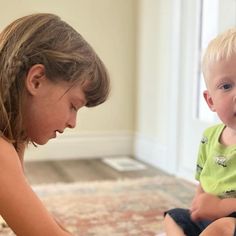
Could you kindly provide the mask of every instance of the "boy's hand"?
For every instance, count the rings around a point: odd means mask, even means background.
[[[219,205],[220,206],[221,199],[213,195],[206,193],[200,193],[202,194],[198,194],[193,200],[191,208],[191,217],[193,221],[199,220],[202,219],[214,220],[223,216],[225,215],[223,214],[225,213],[221,212]]]

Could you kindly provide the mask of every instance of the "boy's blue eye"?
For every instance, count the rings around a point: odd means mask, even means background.
[[[220,86],[220,89],[224,90],[228,90],[232,88],[233,87],[232,84],[224,84]]]

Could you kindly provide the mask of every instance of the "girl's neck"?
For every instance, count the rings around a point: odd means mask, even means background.
[[[24,155],[26,144],[24,143],[22,143],[18,145],[17,150],[18,155],[22,166],[23,169],[24,167],[23,163],[24,161]]]

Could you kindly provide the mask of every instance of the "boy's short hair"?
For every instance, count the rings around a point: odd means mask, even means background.
[[[202,63],[202,71],[205,77],[207,71],[211,63],[217,62],[221,60],[226,60],[230,59],[233,55],[236,55],[236,28],[232,28],[220,34],[212,40],[210,42],[207,47],[203,56]]]

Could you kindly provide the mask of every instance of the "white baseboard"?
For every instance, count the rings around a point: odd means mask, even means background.
[[[133,135],[133,133],[123,132],[101,133],[74,134],[74,133],[63,135],[51,141],[46,145],[35,147],[30,145],[25,154],[25,160],[28,161],[53,160],[74,159],[86,159],[103,157],[122,156],[134,156],[138,159],[146,163],[172,174],[191,180],[189,173],[178,173],[177,171],[173,171],[170,164],[171,159],[168,156],[166,147],[160,144],[160,143],[157,139],[146,137],[142,135]]]
[[[27,148],[25,155],[25,160],[29,161],[40,160],[47,160],[70,159],[85,159],[99,157],[115,156],[126,155],[133,155],[133,134],[126,132],[121,132],[117,132],[99,133],[86,133],[88,134],[73,133],[60,136],[56,139],[52,140],[45,145],[41,146],[35,147],[31,145]]]
[[[153,166],[161,169],[167,172],[169,172],[168,165],[168,159],[166,156],[166,147],[165,147],[158,142],[158,140],[140,135],[136,135],[134,141],[134,154],[137,158],[138,159],[143,161]]]

